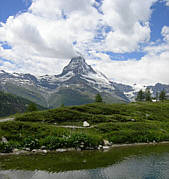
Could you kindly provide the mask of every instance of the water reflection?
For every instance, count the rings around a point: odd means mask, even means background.
[[[28,167],[28,163],[25,164],[25,168],[19,169],[15,167],[11,171],[12,167],[11,163],[13,159],[9,158],[3,162],[0,159],[0,168],[3,170],[0,170],[0,179],[80,179],[114,179],[169,179],[169,148],[168,144],[163,146],[154,146],[148,147],[146,146],[142,147],[126,148],[115,150],[115,149],[106,153],[96,152],[96,155],[94,152],[90,153],[86,152],[82,154],[83,153],[76,153],[77,156],[82,162],[85,161],[80,167],[74,165],[78,164],[76,160],[72,158],[72,165],[68,168],[72,168],[72,171],[68,170],[66,163],[71,164],[70,162],[71,158],[68,153],[66,154],[59,154],[59,156],[55,155],[55,163],[58,163],[57,159],[61,157],[62,161],[58,164],[64,165],[54,171],[50,171],[49,165],[47,163],[47,168],[43,170],[44,165],[34,168],[41,168],[41,170],[36,169],[31,171],[31,168]],[[49,159],[50,158],[54,157],[54,155],[50,155],[48,158],[51,162],[54,161]],[[89,156],[91,159],[91,154],[93,155],[93,159],[89,160]],[[114,153],[121,156],[115,157]],[[74,154],[70,154],[72,157],[76,155]],[[65,170],[63,170],[64,166],[65,161]],[[37,157],[35,161],[39,161]],[[34,157],[31,161],[35,160]],[[67,154],[68,158],[65,158]],[[20,156],[18,160],[21,160]],[[6,168],[8,164],[8,169],[4,168]],[[92,160],[96,159],[95,162]],[[19,168],[21,166],[16,166]],[[112,163],[110,164],[111,159]],[[27,156],[28,158],[31,156]],[[23,164],[23,160],[21,163]],[[34,165],[34,163],[31,164]]]

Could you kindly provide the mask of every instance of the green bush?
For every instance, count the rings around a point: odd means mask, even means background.
[[[168,141],[169,139],[169,134],[165,134],[165,133],[159,131],[147,130],[141,130],[137,131],[131,130],[123,130],[116,132],[116,131],[111,133],[106,136],[110,142],[111,141],[113,143],[135,143],[150,142],[157,141],[155,142]]]
[[[40,147],[39,140],[36,138],[34,138],[30,136],[28,137],[26,137],[23,141],[23,145],[26,149],[26,147],[32,149],[30,150],[34,149],[38,149]]]
[[[77,133],[73,134],[70,138],[71,143],[72,141],[72,147],[77,147],[75,148],[80,147],[81,147],[81,144],[85,145],[84,146],[84,148],[91,147],[96,148],[98,145],[103,143],[101,138],[97,136],[84,134],[85,133]]]
[[[64,142],[62,138],[54,136],[49,136],[45,137],[45,138],[40,140],[41,147],[42,146],[46,146],[47,149],[52,150],[59,148],[65,147],[64,146]]]
[[[68,136],[59,137],[53,136],[48,136],[43,139],[40,140],[40,145],[42,146],[46,146],[47,149],[54,150],[58,148],[69,148],[67,147],[81,148],[85,149],[89,147],[96,148],[98,145],[103,143],[101,138],[96,136],[84,134],[85,133],[73,133],[72,135]]]
[[[12,152],[13,148],[14,148],[13,144],[9,142],[7,143],[0,142],[0,152],[3,153],[8,153]]]

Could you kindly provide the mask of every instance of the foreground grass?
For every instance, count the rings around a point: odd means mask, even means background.
[[[169,141],[169,100],[164,102],[152,103],[141,103],[119,104],[114,104],[110,105],[101,103],[59,108],[51,110],[36,112],[16,116],[16,121],[0,123],[0,139],[2,136],[6,137],[9,142],[6,144],[0,142],[0,152],[7,152],[12,151],[13,148],[26,148],[35,149],[45,146],[47,149],[54,150],[58,148],[66,148],[71,147],[84,149],[93,148],[97,148],[99,144],[103,145],[103,140],[107,139],[111,144],[124,143],[153,142]],[[58,127],[60,125],[81,125],[83,121],[88,121],[94,128],[76,129],[70,129]]]

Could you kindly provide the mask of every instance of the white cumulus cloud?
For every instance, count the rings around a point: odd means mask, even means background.
[[[6,22],[0,24],[0,58],[6,59],[6,61],[0,60],[0,67],[8,71],[28,72],[35,74],[58,74],[69,61],[71,57],[75,56],[77,51],[81,52],[88,60],[89,58],[88,53],[95,58],[97,57],[103,59],[99,61],[91,60],[88,63],[95,64],[97,68],[106,74],[109,78],[113,78],[120,81],[132,83],[136,81],[141,82],[145,81],[152,82],[159,80],[167,82],[167,80],[164,76],[167,74],[166,67],[168,64],[167,57],[168,53],[167,49],[168,47],[169,31],[167,26],[163,27],[162,32],[165,42],[160,45],[150,45],[145,48],[147,55],[138,61],[134,60],[130,60],[123,62],[110,60],[109,56],[102,53],[104,51],[110,51],[116,53],[122,53],[139,51],[142,44],[149,42],[151,33],[150,26],[150,20],[152,12],[152,5],[158,0],[149,0],[145,1],[141,0],[104,0],[99,3],[94,0],[32,0],[32,3],[27,12],[22,13],[9,17]],[[161,67],[160,77],[154,73],[157,65]],[[9,45],[11,49],[4,48],[4,45]],[[153,65],[154,72],[149,71]],[[169,2],[166,0],[166,6]]]

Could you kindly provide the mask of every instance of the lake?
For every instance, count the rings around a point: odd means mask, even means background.
[[[157,145],[131,146],[129,147],[120,147],[112,148],[111,150],[102,152],[100,151],[92,151],[72,152],[56,153],[42,154],[22,155],[0,156],[0,179],[80,179],[145,179],[169,179],[169,144],[159,144]]]

